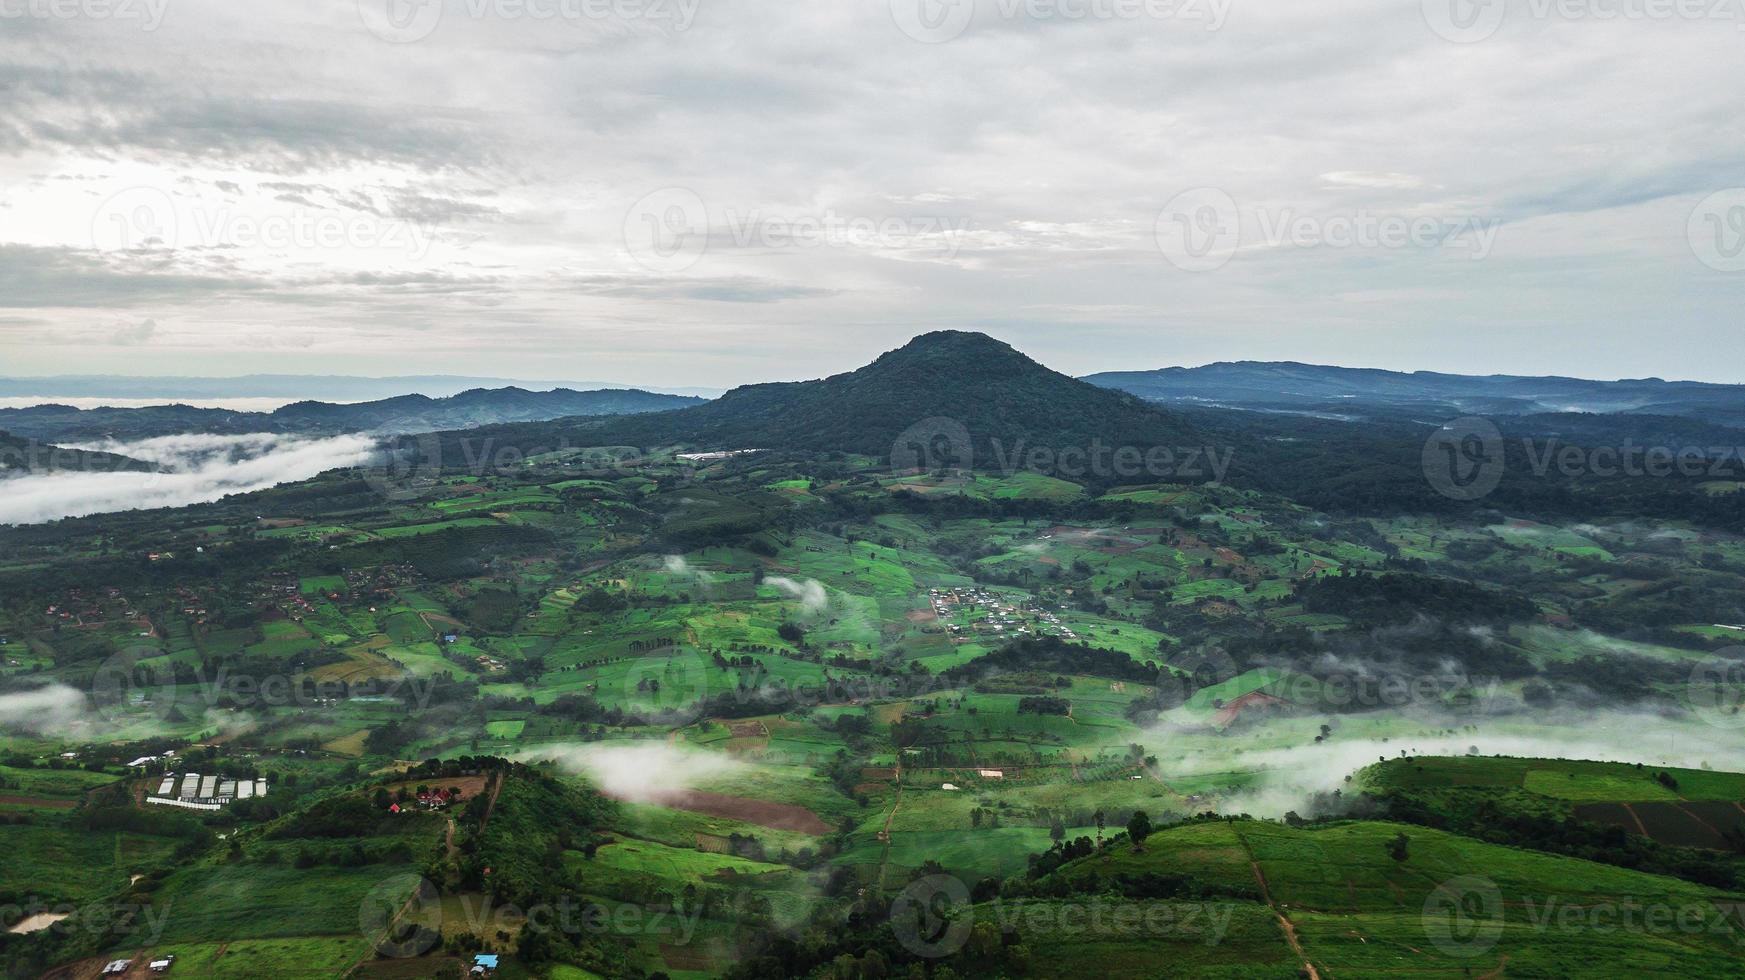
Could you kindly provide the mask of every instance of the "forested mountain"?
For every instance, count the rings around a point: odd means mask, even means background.
[[[496,427],[485,434],[505,444],[568,441],[580,445],[686,443],[715,451],[749,448],[845,451],[887,457],[901,440],[967,441],[976,460],[985,462],[1033,447],[1184,446],[1197,441],[1193,428],[1178,415],[1148,405],[1136,397],[1099,388],[1052,370],[983,333],[940,331],[922,335],[858,370],[811,381],[749,385],[733,389],[715,401],[679,411],[587,423]]]

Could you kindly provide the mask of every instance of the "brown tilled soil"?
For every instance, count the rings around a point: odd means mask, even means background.
[[[9,804],[29,806],[47,809],[72,809],[76,805],[76,801],[16,795],[0,795],[0,804]]]
[[[810,810],[796,805],[777,803],[693,790],[686,790],[659,800],[660,805],[746,822],[773,829],[794,831],[815,835],[830,833],[831,827]]]

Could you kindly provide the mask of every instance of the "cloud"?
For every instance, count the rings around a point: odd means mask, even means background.
[[[774,303],[792,299],[826,298],[838,294],[838,290],[743,276],[696,279],[596,275],[571,279],[571,286],[579,292],[600,296],[651,299],[691,299],[735,303]]]
[[[0,244],[0,307],[27,309],[65,307],[125,309],[263,289],[269,284],[265,280],[209,264],[204,270],[167,252],[154,253],[107,254],[88,249]],[[118,334],[110,338],[120,343]]]
[[[587,776],[608,796],[635,802],[656,803],[675,800],[691,789],[731,775],[744,767],[743,763],[718,754],[682,749],[663,743],[649,742],[632,744],[596,744],[548,747],[529,753],[527,758],[554,761],[566,771]]]
[[[1434,34],[1417,7],[1366,0],[1255,0],[1218,25],[1179,15],[1066,18],[981,0],[964,35],[945,44],[920,44],[900,31],[889,3],[773,4],[728,0],[697,6],[695,22],[498,15],[535,6],[440,2],[441,24],[419,43],[389,44],[372,34],[354,3],[284,4],[245,12],[222,0],[179,0],[145,45],[126,23],[14,18],[0,38],[0,305],[43,312],[41,326],[0,332],[13,373],[90,372],[93,348],[126,371],[241,374],[272,370],[444,373],[463,357],[471,370],[513,376],[535,351],[552,372],[715,387],[839,372],[932,327],[986,328],[1069,373],[1257,357],[1462,371],[1738,379],[1745,338],[1735,327],[1742,286],[1695,260],[1686,228],[1699,199],[1730,185],[1745,144],[1726,67],[1738,54],[1733,24],[1695,19],[1603,24],[1515,16],[1484,43],[1453,45]],[[1483,262],[1445,248],[1247,247],[1215,274],[1189,275],[1166,262],[1154,241],[1158,214],[1177,192],[1219,187],[1248,213],[1311,222],[1355,214],[1504,221]],[[208,217],[219,207],[236,219],[222,235],[119,255],[89,255],[93,219],[116,193],[158,190]],[[228,231],[298,211],[427,227],[429,248],[250,246]],[[667,187],[694,193],[704,212],[704,251],[686,268],[649,268],[626,237],[639,224],[636,203]],[[737,241],[737,230],[829,228],[834,221],[896,232],[775,246]],[[157,320],[152,343],[115,348],[113,318],[93,328],[91,310]],[[1568,113],[1560,100],[1576,89],[1607,113]],[[930,226],[967,229],[941,250]],[[307,345],[265,347],[256,338],[285,336]]]
[[[1419,178],[1409,174],[1363,172],[1359,171],[1338,171],[1320,175],[1327,184],[1363,188],[1416,189],[1423,186],[1423,181]]]
[[[113,343],[120,346],[129,346],[139,344],[149,343],[155,335],[157,327],[155,320],[148,319],[136,325],[127,326],[117,329],[113,336]]]
[[[693,579],[701,585],[707,594],[717,577],[714,573],[704,569],[699,569],[690,565],[682,555],[670,555],[663,558],[663,568],[669,574],[682,578]]]
[[[1302,720],[1305,745],[1253,750],[1242,748],[1240,736],[1227,736],[1227,744],[1173,755],[1165,768],[1173,776],[1231,774],[1233,790],[1218,797],[1218,811],[1276,818],[1293,809],[1303,812],[1314,796],[1348,788],[1344,777],[1383,758],[1418,755],[1459,756],[1476,747],[1480,755],[1605,761],[1691,768],[1719,765],[1745,751],[1745,733],[1646,712],[1604,709],[1569,710],[1535,714],[1531,721],[1518,717],[1489,716],[1474,731],[1444,732],[1472,723],[1472,716],[1417,712],[1426,731],[1416,734],[1400,734],[1385,738],[1342,737],[1339,729],[1349,720],[1355,725],[1363,720],[1355,716],[1310,717]],[[1311,744],[1316,724],[1323,719],[1335,727],[1327,742]],[[1172,729],[1168,726],[1146,733],[1153,738],[1168,738]]]
[[[824,586],[816,580],[810,579],[799,581],[787,577],[773,576],[765,579],[765,583],[779,589],[800,602],[804,612],[809,615],[815,615],[824,611],[829,605],[829,596]]]
[[[25,691],[0,694],[0,730],[54,737],[81,737],[88,732],[92,718],[88,702],[83,692],[63,684],[56,683]]]
[[[361,465],[373,458],[379,448],[376,439],[358,434],[316,439],[271,434],[236,436],[198,435],[171,436],[128,443],[107,441],[71,447],[113,453],[161,465],[167,473],[114,472],[59,472],[8,478],[0,495],[0,524],[27,524],[115,511],[184,506],[310,478],[333,469]]]

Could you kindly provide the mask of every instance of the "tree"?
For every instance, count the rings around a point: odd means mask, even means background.
[[[1127,825],[1128,833],[1136,851],[1142,849],[1143,843],[1152,831],[1152,826],[1148,815],[1143,811],[1136,810],[1131,816]]]
[[[1404,862],[1408,857],[1409,838],[1401,831],[1385,845],[1389,854],[1396,862]]]

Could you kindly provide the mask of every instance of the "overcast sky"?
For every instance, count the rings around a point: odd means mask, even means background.
[[[717,386],[845,371],[929,328],[983,329],[1071,374],[1237,359],[1285,359],[1407,369],[1745,381],[1745,0],[1666,11],[1666,0],[1476,6],[1469,0],[1027,0],[763,0],[284,0],[0,0],[0,374],[451,373]]]

